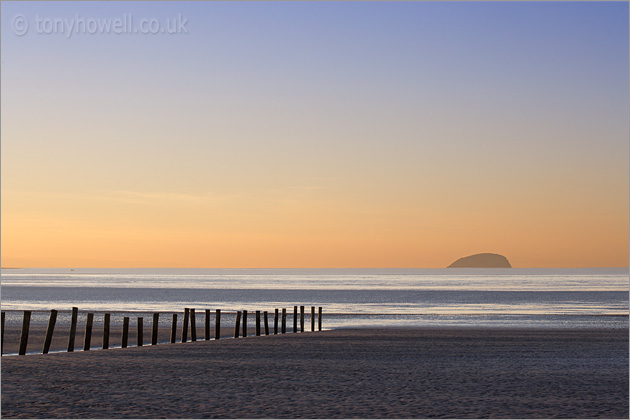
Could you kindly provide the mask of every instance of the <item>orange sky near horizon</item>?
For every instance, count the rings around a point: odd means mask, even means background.
[[[629,173],[628,4],[506,4],[360,3],[282,4],[162,3],[160,10],[133,3],[28,4],[2,2],[2,160],[1,215],[2,267],[195,267],[202,268],[445,267],[460,257],[485,252],[504,254],[514,267],[629,267]],[[134,13],[161,17],[181,13],[191,20],[187,36],[53,36],[31,32],[20,37],[9,31],[13,14],[74,16],[77,10],[85,15]]]
[[[437,195],[427,204],[421,196],[408,199],[393,208],[377,202],[365,202],[365,196],[349,198],[339,189],[339,197],[329,196],[323,189],[297,189],[263,196],[221,197],[168,194],[137,194],[121,191],[102,194],[54,194],[54,199],[37,194],[7,194],[10,199],[3,198],[6,213],[13,216],[2,232],[3,244],[10,243],[10,253],[3,252],[2,266],[77,267],[416,267],[424,268],[445,267],[459,257],[481,252],[494,252],[506,255],[514,267],[541,267],[624,266],[627,262],[627,249],[624,245],[625,236],[615,221],[622,220],[623,202],[606,210],[597,205],[568,200],[564,202],[553,201],[542,191],[532,202],[513,201],[514,195],[502,194],[477,202],[472,197],[456,199]],[[457,210],[459,205],[469,209],[464,215]]]

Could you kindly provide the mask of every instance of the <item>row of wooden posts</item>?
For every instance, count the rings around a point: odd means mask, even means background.
[[[190,341],[197,341],[195,308],[184,308],[181,342],[184,343],[188,341],[188,327],[190,322]],[[31,315],[31,311],[24,312],[18,355],[26,355]],[[275,309],[274,317],[273,334],[283,334],[287,332],[286,323],[287,313],[286,308],[281,308],[281,320],[279,309]],[[51,310],[42,353],[47,354],[50,348],[57,317],[57,310]],[[78,313],[78,307],[72,307],[70,330],[67,351],[74,352]],[[242,318],[242,337],[247,337],[247,310],[236,312],[234,338],[239,338]],[[87,313],[83,351],[90,350],[94,313]],[[109,349],[110,325],[110,313],[104,313],[102,349]],[[128,345],[129,325],[129,317],[123,317],[123,323],[121,347],[125,349]],[[151,345],[157,345],[159,313],[155,312],[153,317]],[[137,317],[137,346],[143,346],[143,317]],[[176,343],[177,323],[177,313],[172,313],[172,319],[170,343]],[[221,310],[216,308],[215,317],[215,339],[220,339],[220,328]],[[210,309],[205,309],[205,340],[210,340]],[[255,336],[261,336],[261,311],[256,311]],[[0,355],[3,351],[5,323],[5,312],[1,312],[1,344]],[[293,333],[298,332],[298,306],[294,306],[293,321]],[[263,311],[264,335],[269,335],[268,311]],[[322,307],[318,307],[317,324],[318,331],[322,330]],[[300,332],[304,331],[304,306],[300,306]],[[311,331],[315,332],[315,307],[311,306]]]

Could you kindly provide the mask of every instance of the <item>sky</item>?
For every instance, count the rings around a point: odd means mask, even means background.
[[[514,267],[627,267],[629,251],[629,157],[630,115],[628,2],[1,2],[1,264],[6,267],[443,267],[464,256],[487,251],[505,255]]]

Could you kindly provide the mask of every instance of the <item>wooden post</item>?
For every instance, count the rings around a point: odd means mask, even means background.
[[[242,335],[243,337],[247,337],[247,310],[243,310]]]
[[[123,320],[123,328],[122,333],[121,348],[127,348],[128,342],[129,322],[129,317],[124,317]]]
[[[322,307],[319,307],[318,312],[318,330],[321,331],[322,329]]]
[[[110,314],[105,312],[104,316],[103,335],[103,339],[102,348],[104,349],[108,349],[109,347],[110,324]]]
[[[315,307],[313,306],[311,306],[311,332],[314,332],[315,330]]]
[[[137,345],[138,347],[143,346],[143,317],[138,317],[137,328]]]
[[[51,344],[53,334],[56,322],[57,314],[57,310],[50,310],[50,315],[44,343],[43,347],[42,354],[48,354]]]
[[[210,311],[211,310],[207,309],[205,311],[205,340],[209,340],[210,338]]]
[[[304,332],[304,327],[305,323],[304,316],[304,306],[300,306],[300,332]]]
[[[269,335],[268,315],[268,312],[266,311],[263,312],[264,318],[264,323],[265,335]]]
[[[220,330],[220,321],[221,311],[220,309],[216,309],[215,318],[215,334],[214,336],[215,340],[221,339],[220,338],[221,333]]]
[[[191,336],[191,341],[194,342],[196,341],[196,322],[195,309],[191,308],[189,312],[190,316]]]
[[[1,312],[1,329],[0,336],[1,334],[0,341],[0,356],[3,352],[4,339],[5,323],[5,317],[6,313],[4,312],[5,311]]]
[[[282,308],[282,316],[281,329],[281,333],[284,334],[286,333],[286,308]]]
[[[274,334],[278,334],[278,325],[279,311],[277,307],[274,312]]]
[[[189,312],[189,308],[185,308],[184,310],[184,314],[182,330],[182,341],[180,342],[184,343],[187,341],[188,329]]]
[[[256,325],[255,334],[256,336],[260,336],[261,335],[260,320],[260,312],[258,309],[256,312]]]
[[[171,338],[171,343],[175,343],[176,341],[177,320],[177,313],[173,313],[172,316]]]
[[[238,338],[239,336],[239,330],[240,324],[241,312],[239,311],[237,311],[236,316],[236,320],[234,334],[234,338]]]
[[[20,339],[19,351],[18,355],[25,355],[27,347],[29,330],[30,327],[31,311],[24,311],[24,314],[21,334]]]
[[[151,341],[151,345],[157,345],[158,339],[158,335],[159,317],[159,313],[157,312],[153,314],[152,333]]]
[[[78,312],[78,308],[73,306],[72,310],[71,321],[69,336],[68,346],[67,350],[68,352],[72,352],[74,351],[74,347],[76,331]]]
[[[86,324],[84,340],[84,345],[83,350],[86,351],[90,350],[91,340],[93,322],[93,318],[94,314],[92,313],[88,313],[87,316],[86,320]]]
[[[297,306],[294,306],[294,312],[293,329],[293,333],[296,333],[297,331],[297,319],[298,317]]]

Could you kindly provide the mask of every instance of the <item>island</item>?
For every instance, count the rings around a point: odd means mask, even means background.
[[[460,258],[451,264],[446,268],[512,268],[511,264],[505,256],[493,253],[482,253]]]

